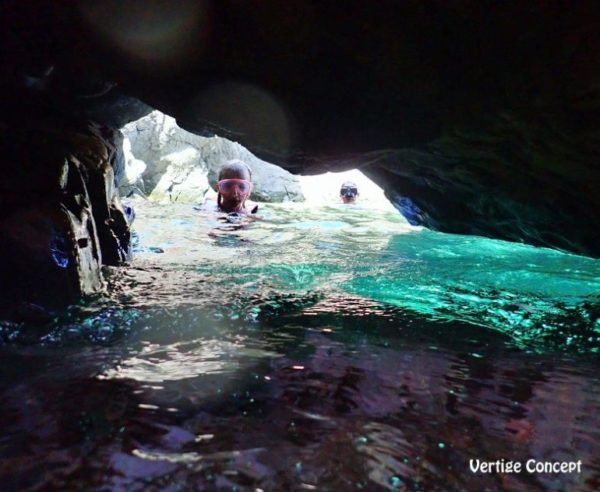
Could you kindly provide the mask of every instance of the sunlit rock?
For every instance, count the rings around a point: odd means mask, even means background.
[[[253,191],[252,195],[255,200],[267,202],[301,201],[303,197],[298,178],[287,171],[257,158],[249,151],[239,144],[220,137],[206,138],[188,132],[178,127],[174,118],[157,111],[123,128],[123,133],[131,143],[131,151],[135,159],[143,161],[147,166],[137,183],[151,199],[161,202],[197,203],[201,201],[211,186],[215,190],[219,168],[229,159],[240,159],[247,163],[252,170]],[[130,161],[131,166],[138,161]],[[127,183],[123,191],[127,193]]]
[[[154,187],[149,195],[149,199],[163,203],[173,202],[194,203],[200,201],[209,188],[206,173],[198,164],[199,152],[195,149],[190,147],[181,151],[171,153],[161,159],[161,164],[166,164],[166,168],[159,176],[159,180]]]
[[[128,138],[124,138],[123,143],[123,150],[125,162],[125,168],[123,177],[119,183],[119,189],[121,196],[127,197],[137,192],[144,192],[144,185],[142,175],[147,167],[146,163],[142,160],[135,157],[131,150],[131,143]]]

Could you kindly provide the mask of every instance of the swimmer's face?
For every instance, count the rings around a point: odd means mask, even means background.
[[[340,191],[340,196],[343,203],[347,204],[356,202],[358,195],[358,190],[356,186],[357,185],[349,184],[348,185],[344,184]]]
[[[245,200],[249,195],[251,190],[250,174],[246,168],[242,166],[232,166],[224,169],[220,172],[218,186],[219,192],[223,199],[223,204],[228,208],[234,208],[242,205]]]

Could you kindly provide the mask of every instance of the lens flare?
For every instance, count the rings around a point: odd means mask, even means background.
[[[93,32],[115,49],[132,60],[144,66],[152,65],[161,68],[181,65],[192,57],[196,57],[206,50],[209,28],[209,10],[208,2],[199,2],[191,0],[184,0],[174,3],[163,0],[102,0],[93,2],[83,1],[78,2],[79,11],[84,21]]]

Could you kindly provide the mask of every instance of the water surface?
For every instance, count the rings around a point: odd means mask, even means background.
[[[297,204],[263,206],[260,219],[240,229],[184,206],[136,204],[136,259],[126,268],[108,271],[111,295],[56,314],[51,322],[0,324],[3,370],[0,380],[2,435],[0,476],[6,489],[69,490],[590,490],[600,487],[600,378],[598,374],[600,261],[554,251],[476,237],[446,235],[411,227],[393,212],[338,206],[311,209]],[[582,474],[483,475],[469,472],[469,459],[582,461]]]

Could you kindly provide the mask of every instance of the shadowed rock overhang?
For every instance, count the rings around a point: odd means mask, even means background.
[[[600,236],[596,231],[600,210],[599,122],[600,106],[600,4],[596,2],[441,2],[305,2],[111,1],[83,2],[5,1],[0,10],[0,34],[3,56],[0,89],[4,128],[29,124],[39,116],[92,121],[115,129],[155,108],[175,117],[181,127],[202,135],[218,134],[241,143],[258,156],[294,172],[310,173],[358,167],[380,184],[400,211],[412,222],[445,232],[481,235],[562,249],[583,255],[600,256]]]

